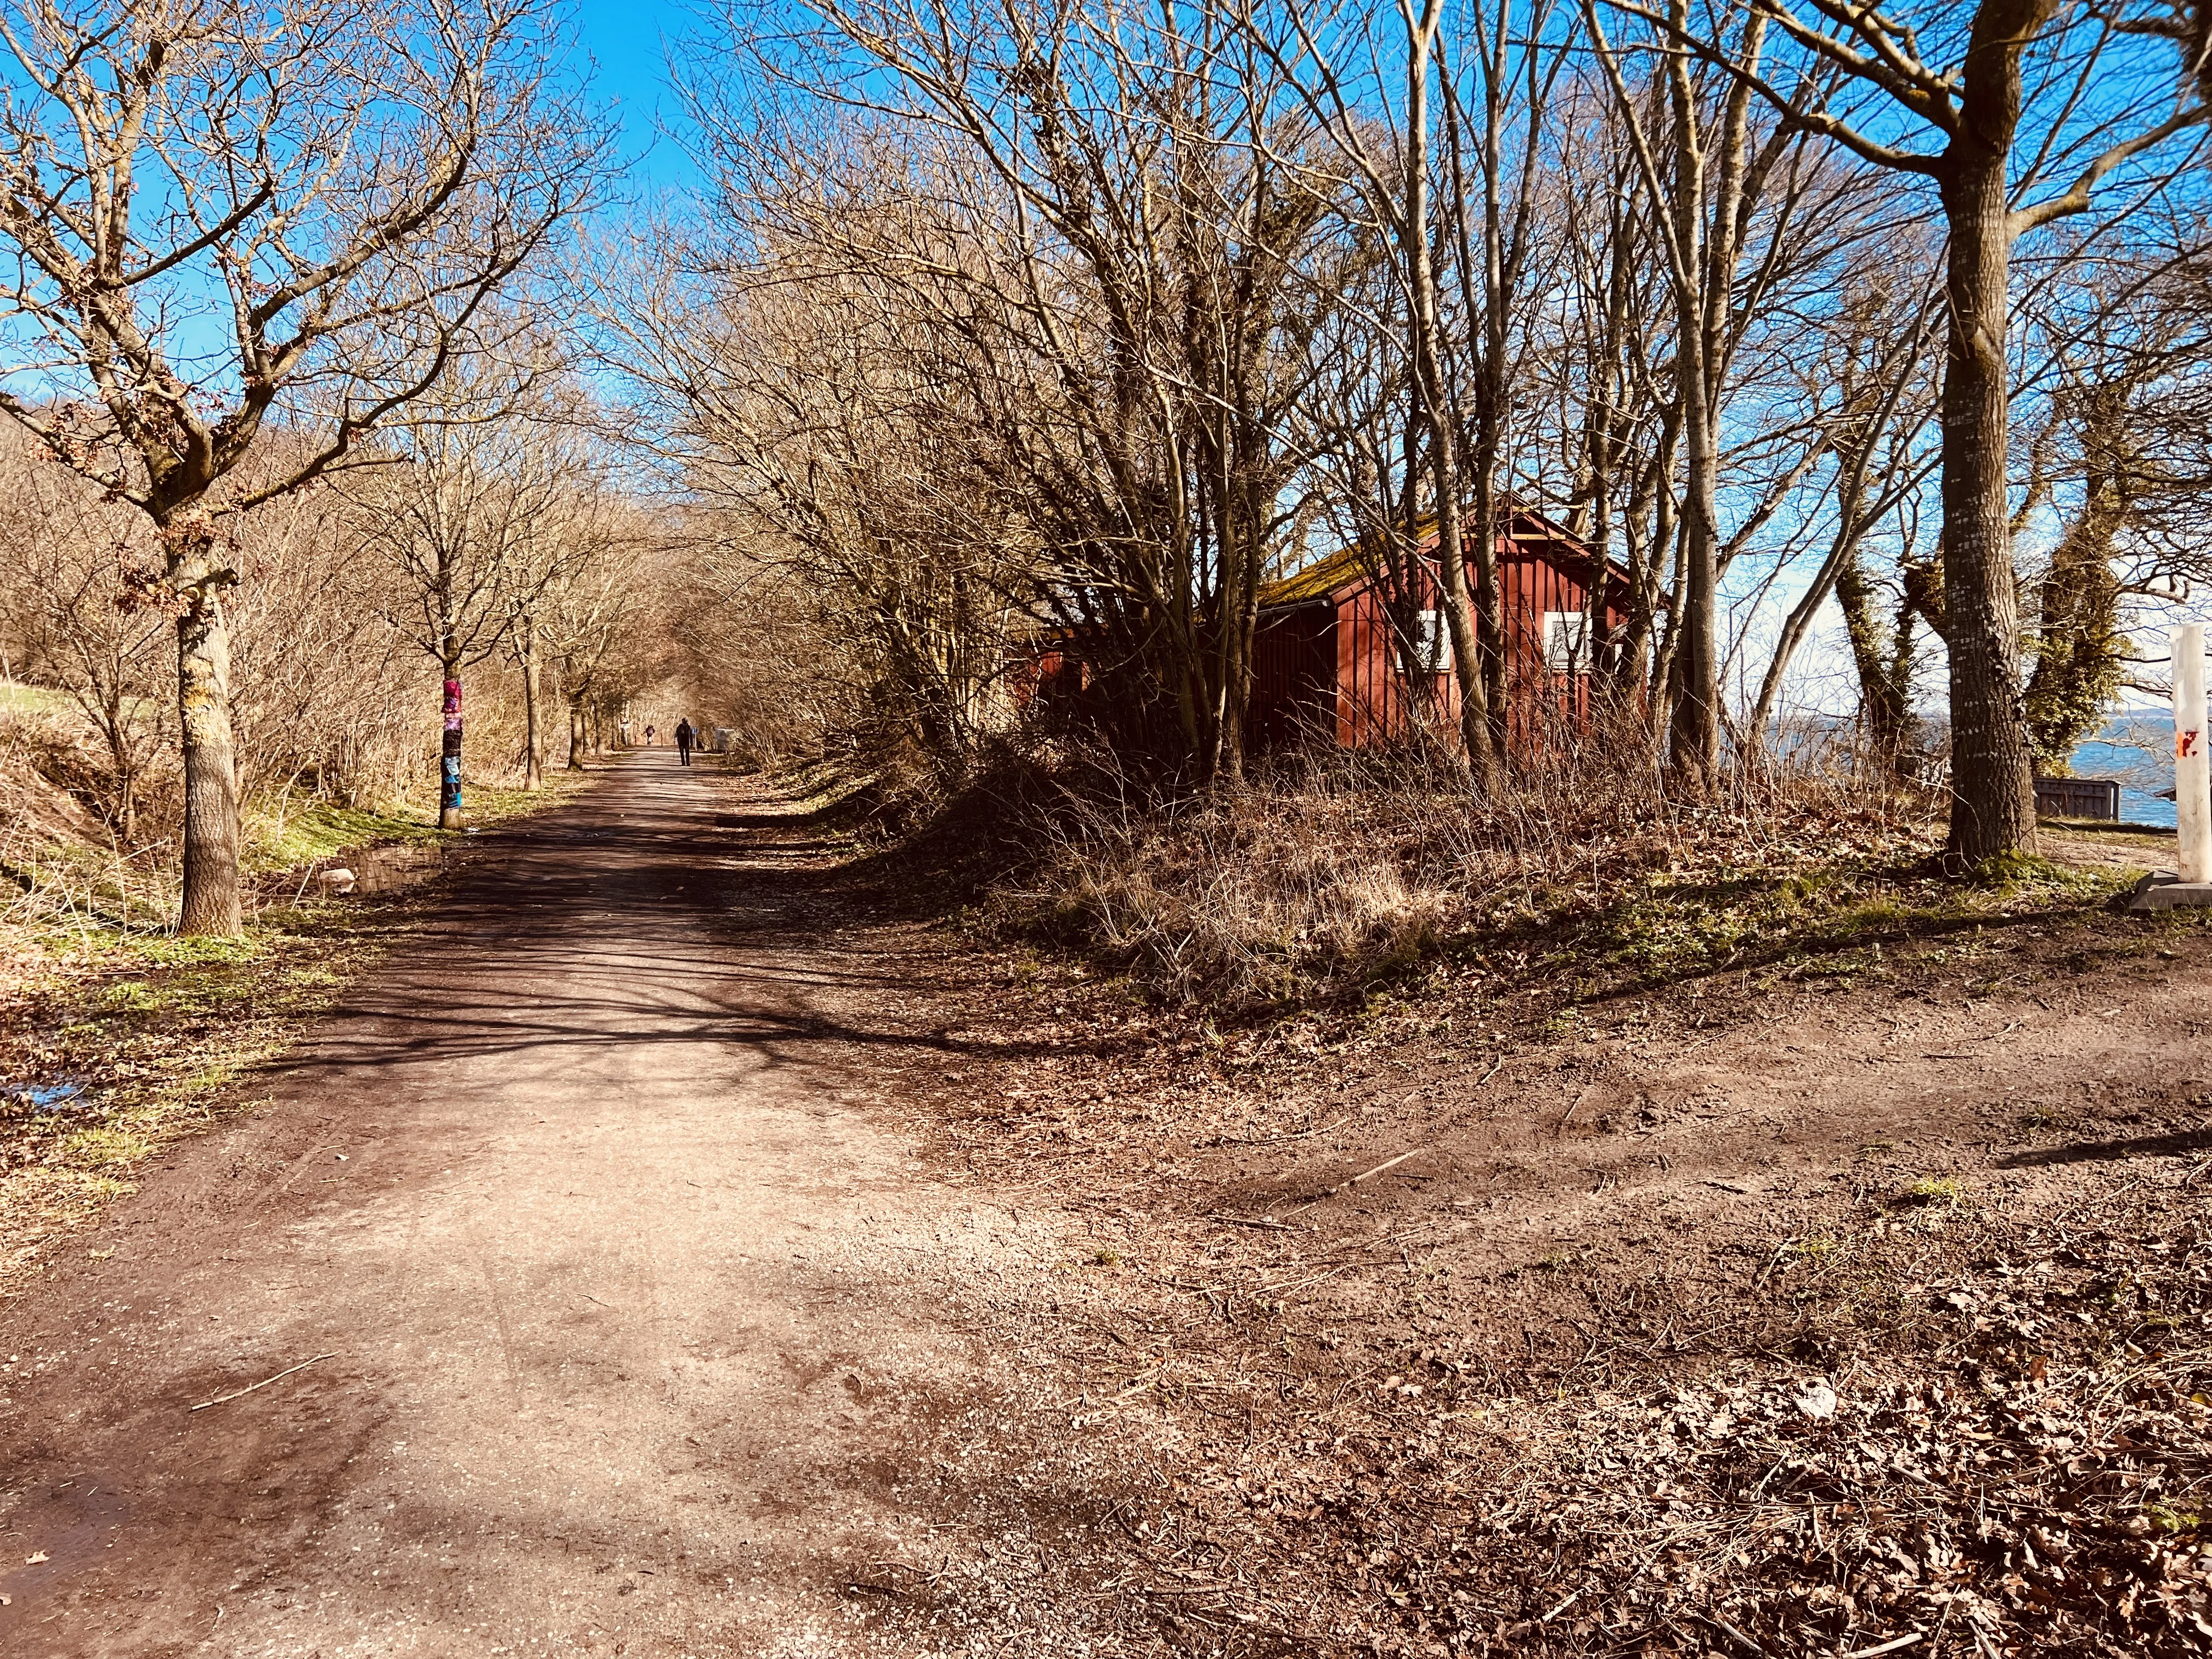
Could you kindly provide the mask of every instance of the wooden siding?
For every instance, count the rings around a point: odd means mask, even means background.
[[[1333,602],[1323,601],[1279,610],[1262,617],[1255,638],[1255,680],[1248,723],[1248,747],[1271,748],[1310,736],[1328,719],[1328,705],[1336,675],[1338,611]]]
[[[1362,747],[1406,735],[1416,712],[1413,687],[1401,669],[1401,657],[1384,599],[1377,586],[1366,584],[1338,602],[1337,650],[1334,680],[1336,741],[1346,747]],[[1448,718],[1455,718],[1455,689],[1449,671],[1434,676],[1433,708]],[[1437,609],[1435,594],[1427,593],[1422,609]]]
[[[1339,555],[1277,586],[1271,596],[1295,595],[1296,604],[1263,608],[1256,647],[1253,737],[1256,745],[1282,742],[1298,732],[1334,728],[1339,744],[1360,748],[1405,734],[1417,702],[1402,672],[1381,586],[1356,563]],[[1546,619],[1548,614],[1583,615],[1589,602],[1586,550],[1534,514],[1518,538],[1500,537],[1498,552],[1506,669],[1506,736],[1516,753],[1533,753],[1558,732],[1586,725],[1591,708],[1589,661],[1571,673],[1553,672],[1547,660]],[[1436,676],[1431,708],[1440,723],[1455,723],[1459,708],[1456,678],[1449,668]],[[1626,617],[1609,596],[1601,635],[1613,635]],[[1430,580],[1419,608],[1437,611],[1442,598]],[[1316,671],[1322,636],[1330,647],[1325,675]]]
[[[1380,586],[1368,573],[1357,549],[1347,548],[1264,588],[1254,647],[1254,683],[1246,725],[1247,744],[1253,750],[1333,736],[1344,747],[1364,747],[1407,734],[1419,703],[1403,675]],[[1586,726],[1592,711],[1589,665],[1572,673],[1553,672],[1547,660],[1547,614],[1584,615],[1591,554],[1572,534],[1540,514],[1516,507],[1498,543],[1506,671],[1505,732],[1516,754],[1536,754],[1561,733]],[[1060,720],[1075,719],[1108,690],[1098,680],[1094,656],[1078,634],[1043,634],[1033,640],[1012,670],[1012,702],[1024,712]],[[1439,725],[1455,725],[1459,713],[1456,681],[1449,666],[1435,676],[1428,708]],[[1626,618],[1620,605],[1608,599],[1599,640],[1617,636]],[[1419,609],[1436,612],[1441,605],[1434,579],[1425,576]]]

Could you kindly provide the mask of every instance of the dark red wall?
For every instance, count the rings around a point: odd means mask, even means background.
[[[1255,688],[1251,726],[1255,743],[1264,745],[1334,724],[1338,744],[1362,747],[1404,733],[1411,711],[1408,687],[1400,673],[1385,606],[1377,585],[1364,578],[1337,590],[1328,601],[1264,615],[1255,646]],[[1516,749],[1534,745],[1564,720],[1571,729],[1588,720],[1589,675],[1552,673],[1544,661],[1543,617],[1548,612],[1582,612],[1589,601],[1586,581],[1577,568],[1588,562],[1579,547],[1528,540],[1500,543],[1500,578],[1507,663],[1507,734]],[[1457,720],[1456,679],[1449,670],[1436,678],[1433,708],[1443,721]],[[1626,620],[1619,606],[1608,601],[1605,625],[1609,634]],[[1437,607],[1437,595],[1425,594],[1423,609]]]
[[[1337,611],[1327,599],[1313,604],[1281,611],[1263,618],[1255,641],[1255,681],[1247,737],[1253,747],[1271,747],[1311,734],[1316,726],[1326,729],[1337,663]]]

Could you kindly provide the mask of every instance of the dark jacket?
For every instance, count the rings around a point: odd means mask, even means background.
[[[697,733],[689,722],[680,723],[675,732],[675,741],[679,748],[690,748],[696,745]]]

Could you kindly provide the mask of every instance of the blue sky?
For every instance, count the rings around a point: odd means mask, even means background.
[[[645,157],[632,182],[647,186],[679,186],[694,176],[680,149],[659,134],[656,119],[671,112],[672,100],[666,84],[666,43],[690,30],[695,20],[692,8],[678,0],[578,0],[574,11],[581,43],[595,62],[594,90],[599,100],[612,106],[622,124],[624,153]]]

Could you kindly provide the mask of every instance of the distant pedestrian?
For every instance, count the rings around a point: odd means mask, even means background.
[[[654,746],[656,742],[656,727],[649,724],[644,729],[645,746]]]
[[[675,732],[675,741],[678,750],[681,764],[687,767],[690,764],[690,757],[696,734],[687,718],[680,722]]]

